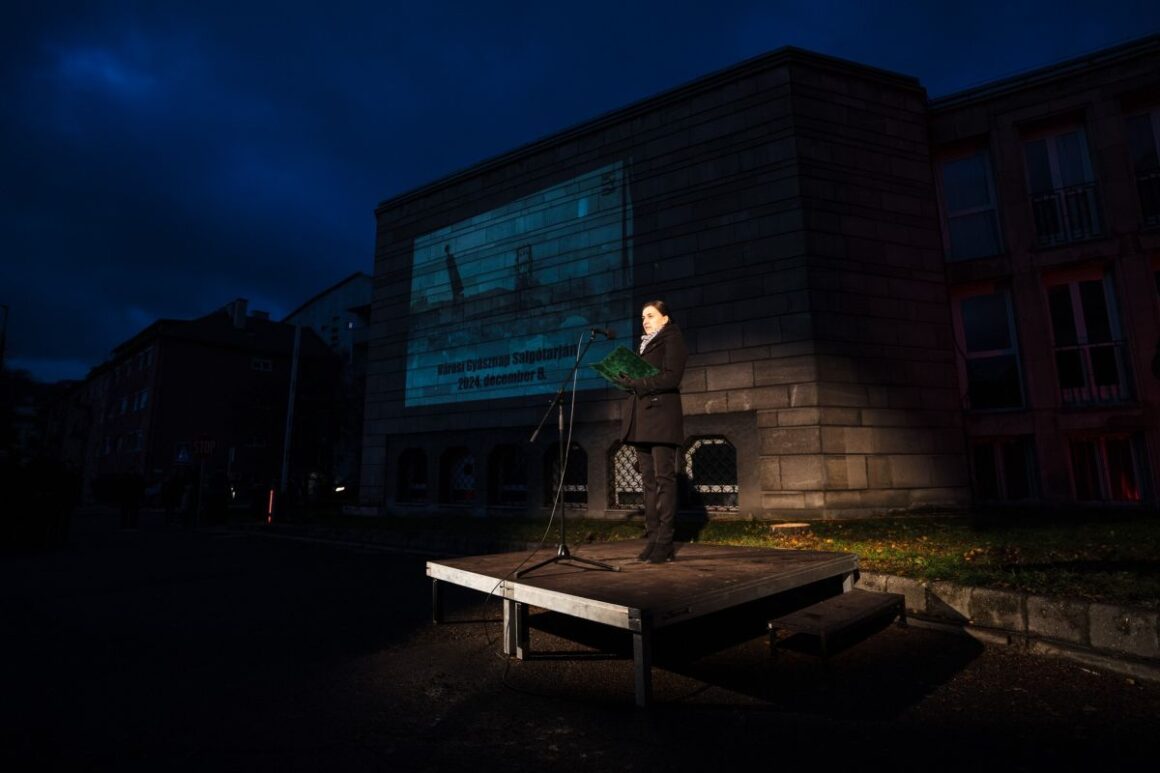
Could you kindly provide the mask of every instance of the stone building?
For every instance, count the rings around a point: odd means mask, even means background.
[[[931,102],[917,79],[792,48],[775,51],[577,126],[385,202],[379,206],[369,353],[361,503],[382,512],[541,513],[557,496],[593,517],[620,517],[640,506],[639,481],[619,438],[621,395],[587,369],[620,342],[634,348],[641,303],[665,298],[685,333],[690,355],[682,388],[688,438],[681,455],[682,510],[763,518],[854,517],[883,512],[966,506],[977,500],[1074,501],[1121,472],[1129,455],[1141,501],[1154,496],[1156,381],[1090,396],[1103,382],[1074,375],[1074,351],[1105,368],[1120,355],[1136,379],[1157,334],[1156,251],[1136,203],[1138,170],[1151,168],[1142,125],[1124,119],[1145,114],[1156,139],[1156,38],[1121,49]],[[1101,231],[1084,236],[1070,220],[1036,243],[1035,223],[1050,216],[1037,141],[1080,121],[1101,174]],[[1078,304],[1094,292],[1083,271],[1131,263],[1110,273],[1126,287],[1110,354],[1089,334],[1052,344],[1052,320],[1063,319],[1063,285]],[[990,348],[994,325],[977,330],[976,317],[991,318],[1004,298],[1014,330],[1006,347]],[[1055,207],[1057,220],[1083,204],[1078,193]],[[1069,169],[1051,190],[1091,181]],[[574,394],[566,378],[578,352],[584,353]],[[1045,146],[1049,161],[1074,147],[1066,140]],[[565,436],[552,397],[564,387]],[[1016,483],[1016,459],[1026,459],[1026,491]],[[1068,393],[1051,385],[1057,368],[1065,368]],[[1012,401],[1011,368],[1017,370],[1019,403]],[[988,212],[995,221],[993,243],[986,242]],[[568,452],[560,487],[561,440]]]

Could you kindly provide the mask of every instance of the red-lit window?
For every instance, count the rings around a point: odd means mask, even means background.
[[[1131,398],[1130,383],[1128,377],[1126,348],[1120,325],[1112,277],[1097,269],[1046,278],[1046,282],[1055,351],[1055,361],[1062,405],[1069,406],[1097,405],[1122,402]]]
[[[1116,502],[1135,503],[1141,501],[1138,470],[1139,439],[1126,435],[1110,435],[1094,437],[1079,437],[1070,439],[1069,446],[1074,494],[1077,501]]]

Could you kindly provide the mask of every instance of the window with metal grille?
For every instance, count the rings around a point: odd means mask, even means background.
[[[568,451],[561,500],[564,507],[579,508],[586,507],[588,494],[587,465],[587,454],[578,443],[572,443]],[[549,507],[555,500],[559,479],[560,457],[558,443],[546,449],[543,459],[543,467],[545,471],[544,504]]]
[[[519,506],[527,503],[527,465],[524,453],[518,446],[505,444],[494,447],[490,455],[489,473],[489,504],[497,506]]]
[[[1112,276],[1094,268],[1085,274],[1073,274],[1047,279],[1048,295],[1061,403],[1067,406],[1106,404],[1124,402],[1132,398],[1131,381],[1129,377],[1127,347],[1120,324]]]
[[[1088,239],[1102,234],[1103,228],[1095,178],[1089,156],[1086,134],[1082,127],[1054,134],[1026,140],[1024,144],[1025,163],[1038,246],[1045,247]]]
[[[427,455],[423,449],[411,448],[403,451],[400,455],[397,466],[396,500],[401,503],[425,503],[428,499],[427,470]]]
[[[635,449],[631,445],[619,444],[609,452],[609,508],[614,509],[624,509],[628,510],[642,508],[644,504],[642,477],[638,467]]]
[[[440,460],[440,501],[445,504],[459,505],[471,503],[476,499],[474,458],[468,448],[456,447],[444,451]]]
[[[738,509],[738,494],[736,449],[726,438],[717,436],[693,438],[686,448],[683,457],[683,471],[686,482],[686,502],[689,507],[714,511],[734,511]]]

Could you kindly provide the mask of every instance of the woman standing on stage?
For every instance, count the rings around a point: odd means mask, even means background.
[[[622,377],[621,382],[631,390],[623,418],[622,441],[636,448],[638,462],[643,481],[647,546],[638,559],[654,564],[672,561],[674,556],[673,541],[677,500],[676,489],[676,451],[684,441],[682,402],[679,389],[687,357],[686,345],[679,327],[671,317],[665,301],[653,300],[643,306],[641,317],[643,330],[639,352],[643,359],[658,369],[657,375],[636,379]]]

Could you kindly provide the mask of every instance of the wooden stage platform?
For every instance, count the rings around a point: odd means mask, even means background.
[[[632,632],[636,705],[645,706],[650,702],[653,635],[658,629],[790,593],[808,586],[830,587],[834,594],[852,590],[857,569],[857,555],[850,553],[786,550],[698,544],[678,544],[675,562],[653,565],[637,562],[634,557],[644,548],[643,540],[580,545],[569,548],[571,556],[613,565],[617,571],[596,568],[562,559],[516,577],[516,572],[555,554],[556,547],[533,553],[526,551],[429,561],[426,570],[432,582],[434,620],[441,621],[441,583],[448,583],[497,596],[503,600],[503,652],[521,659],[529,652],[528,608],[532,606]]]

